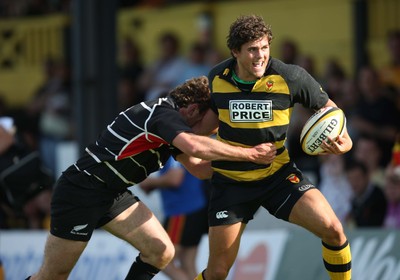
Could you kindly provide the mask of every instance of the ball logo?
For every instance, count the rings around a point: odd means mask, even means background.
[[[294,174],[290,174],[286,179],[290,181],[290,182],[295,184],[300,182],[300,179]]]
[[[339,123],[338,120],[334,119],[331,119],[329,123],[319,136],[318,138],[313,141],[315,142],[309,143],[311,144],[307,143],[307,147],[310,152],[314,152],[322,143],[324,141],[328,138],[328,136],[335,128]]]

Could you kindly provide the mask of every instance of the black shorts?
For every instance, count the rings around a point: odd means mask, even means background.
[[[301,171],[291,162],[283,167],[270,177],[262,180],[250,182],[233,182],[224,184],[220,183],[213,183],[211,187],[211,196],[208,217],[210,226],[233,224],[239,222],[246,223],[253,218],[255,213],[261,206],[268,210],[269,213],[280,219],[288,221],[291,210],[295,204],[305,192],[315,187],[308,179],[304,177]]]
[[[167,232],[172,242],[176,245],[180,245],[184,247],[196,246],[200,243],[202,236],[208,232],[207,207],[206,207],[192,213],[181,215],[177,215],[166,217],[163,225]]]
[[[51,217],[50,232],[55,236],[69,240],[86,241],[90,239],[94,229],[103,226],[139,200],[137,197],[133,196],[129,190],[121,191],[112,190],[106,187],[106,185],[95,178],[78,171],[72,172],[68,170],[67,175],[63,174],[58,180],[54,190],[51,205]]]

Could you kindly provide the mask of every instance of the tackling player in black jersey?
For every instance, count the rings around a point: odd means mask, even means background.
[[[208,160],[252,161],[258,164],[270,164],[275,155],[275,150],[271,144],[263,144],[252,147],[237,147],[222,143],[209,137],[196,135],[201,134],[203,125],[202,118],[209,109],[210,101],[210,93],[206,76],[189,80],[171,91],[166,97],[138,104],[120,113],[115,119],[102,133],[96,142],[87,147],[82,157],[62,174],[55,187],[51,207],[51,219],[50,234],[46,242],[44,259],[39,271],[29,278],[44,280],[67,279],[91,237],[94,229],[100,227],[134,246],[140,253],[132,265],[125,279],[144,280],[150,279],[170,262],[174,255],[174,247],[167,234],[153,213],[135,196],[127,188],[142,181],[153,172],[159,170],[177,148],[182,152],[176,156],[188,170],[202,179],[210,176],[212,171]]]

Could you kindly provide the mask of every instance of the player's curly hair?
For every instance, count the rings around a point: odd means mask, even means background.
[[[194,78],[187,80],[187,81],[171,90],[169,94],[174,99],[176,103],[179,107],[184,108],[191,104],[198,104],[200,113],[202,113],[209,109],[210,105],[210,92],[208,80],[206,76],[202,76]]]
[[[227,37],[227,45],[230,50],[240,50],[242,45],[248,42],[256,40],[261,38],[267,35],[270,44],[273,38],[272,30],[270,25],[266,24],[261,16],[253,15],[248,15],[246,16],[240,16],[231,24],[228,36]]]

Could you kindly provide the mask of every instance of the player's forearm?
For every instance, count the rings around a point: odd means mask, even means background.
[[[213,173],[213,171],[211,167],[211,162],[206,160],[202,160],[202,159],[189,156],[183,153],[179,155],[178,154],[177,159],[185,168],[187,170],[194,176],[201,180],[210,179]]]
[[[184,172],[183,168],[179,168],[181,169],[171,169],[169,170],[165,173],[159,176],[146,178],[141,184],[143,188],[164,188],[179,187],[181,184],[184,178]]]
[[[186,133],[181,133],[177,138],[179,139],[174,139],[174,146],[178,147],[181,151],[188,155],[206,160],[219,160],[242,161],[249,161],[254,160],[253,156],[250,149],[240,147],[232,146],[210,138]]]
[[[353,145],[352,139],[351,138],[347,130],[347,128],[345,128],[343,134],[342,138],[342,142],[344,145],[344,149],[343,151],[344,153],[350,151]]]

